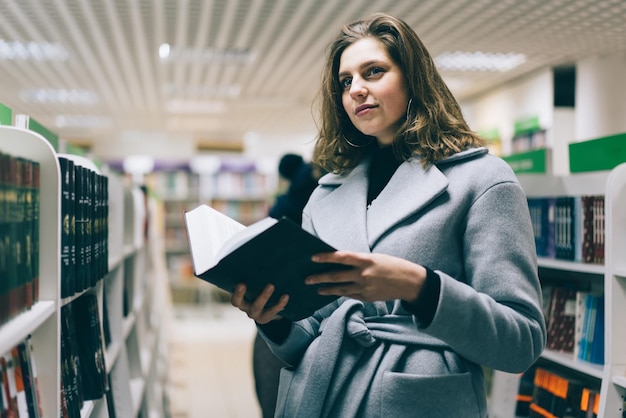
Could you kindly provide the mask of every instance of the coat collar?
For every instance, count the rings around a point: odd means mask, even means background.
[[[313,226],[317,234],[336,248],[364,252],[369,252],[380,238],[390,229],[420,210],[444,192],[448,185],[448,180],[439,167],[444,164],[453,163],[487,152],[485,148],[477,148],[461,152],[425,169],[417,157],[401,164],[379,196],[372,203],[369,209],[366,208],[367,190],[368,185],[367,172],[370,160],[365,160],[348,173],[340,175],[328,174],[320,179],[320,186],[337,189],[311,204],[310,210],[313,221]],[[350,230],[351,234],[336,234],[340,230]]]

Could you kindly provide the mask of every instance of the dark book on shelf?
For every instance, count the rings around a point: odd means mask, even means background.
[[[556,258],[571,261],[580,261],[581,257],[578,257],[577,247],[578,237],[582,228],[578,228],[579,223],[582,227],[582,223],[580,220],[579,205],[576,203],[581,199],[573,196],[560,196],[556,198],[555,215],[555,230]]]
[[[61,354],[60,358],[61,376],[61,394],[62,414],[63,418],[69,417],[70,418],[80,417],[80,411],[83,405],[81,373],[80,372],[81,367],[80,358],[78,353],[77,332],[74,322],[74,318],[72,303],[61,306],[61,339],[60,344]]]
[[[201,205],[185,213],[185,220],[194,271],[194,275],[231,293],[240,282],[247,285],[246,300],[252,301],[257,297],[267,284],[274,284],[275,290],[268,305],[276,304],[282,294],[289,294],[289,302],[280,315],[293,320],[299,320],[308,316],[318,309],[333,301],[337,297],[318,295],[318,286],[306,285],[304,281],[307,276],[318,273],[345,268],[346,266],[327,263],[315,263],[311,260],[312,254],[336,251],[332,246],[304,230],[294,222],[286,218],[281,219],[265,218],[246,227],[224,214],[206,205]]]
[[[85,293],[71,303],[73,315],[74,324],[76,331],[75,337],[80,361],[80,374],[82,386],[82,395],[84,400],[94,400],[102,398],[107,388],[107,378],[104,355],[103,340],[97,298],[94,294],[89,293]]]
[[[9,317],[15,316],[20,311],[20,290],[19,263],[20,257],[18,257],[20,212],[18,196],[18,180],[17,159],[13,157],[9,156],[6,162],[6,183],[5,200],[6,218],[7,226],[4,237],[5,243],[5,262],[7,286],[7,301]]]
[[[32,237],[33,243],[32,252],[33,286],[32,290],[33,294],[32,297],[33,303],[39,302],[39,286],[40,281],[39,277],[40,271],[39,265],[40,247],[40,205],[41,171],[40,163],[36,161],[31,161],[32,167],[32,181],[33,185],[32,192],[32,209],[33,213],[32,224]]]
[[[67,297],[73,295],[76,289],[75,278],[75,266],[72,259],[72,252],[76,250],[74,248],[75,242],[75,220],[74,211],[75,207],[74,196],[74,175],[75,169],[73,160],[63,157],[58,157],[60,167],[61,183],[61,297]]]
[[[29,418],[39,418],[43,416],[41,401],[38,383],[38,377],[36,365],[36,360],[33,353],[33,348],[30,335],[27,339],[19,343],[17,349],[21,366]]]
[[[9,295],[11,280],[9,276],[8,260],[10,256],[9,245],[9,224],[8,199],[7,192],[11,189],[8,181],[9,165],[9,155],[0,152],[0,277],[3,277],[0,280],[0,325],[8,320],[11,314],[10,309]]]
[[[0,370],[3,370],[0,390],[1,388],[3,391],[3,396],[5,407],[5,416],[10,418],[18,416],[19,412],[18,406],[17,395],[14,382],[12,383],[14,376],[14,367],[12,357],[5,355],[0,355]]]
[[[605,214],[604,205],[604,195],[586,195],[582,197],[582,208],[583,212],[582,227],[582,256],[583,262],[590,263],[600,264],[604,263],[604,218]]]
[[[33,221],[34,217],[33,196],[33,166],[31,160],[24,158],[19,158],[19,168],[21,171],[21,196],[22,224],[20,230],[20,247],[22,286],[22,302],[24,307],[29,307],[33,305],[33,296],[34,292],[33,288],[35,284],[33,258],[33,248],[34,244],[33,237],[33,230],[34,226]]]
[[[89,175],[89,170],[85,167],[75,164],[76,169],[75,174],[75,186],[76,193],[75,200],[76,234],[76,291],[79,292],[89,287],[90,280],[89,276],[87,258],[88,260],[88,249],[89,245],[87,227],[88,229],[89,204],[90,200],[88,195],[89,185],[88,181]]]
[[[532,223],[537,255],[540,257],[553,258],[556,256],[555,229],[555,215],[556,197],[530,197],[527,199]]]
[[[575,335],[576,307],[576,289],[565,287],[557,286],[552,289],[550,304],[550,316],[548,320],[547,348],[552,350],[570,352],[574,352]]]
[[[588,342],[589,346],[588,361],[595,364],[604,364],[604,354],[605,348],[604,339],[605,326],[604,328],[605,318],[605,309],[604,296],[597,296],[593,308],[595,310],[595,314],[593,317],[594,322],[591,333],[591,340]]]
[[[94,268],[93,266],[94,277],[96,282],[105,276],[108,272],[108,226],[107,222],[108,212],[108,179],[105,175],[95,174],[94,191],[93,220],[93,259]]]

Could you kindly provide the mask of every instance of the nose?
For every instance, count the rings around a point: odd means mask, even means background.
[[[350,96],[353,98],[364,97],[367,93],[367,91],[364,81],[355,77],[352,81],[350,87]]]

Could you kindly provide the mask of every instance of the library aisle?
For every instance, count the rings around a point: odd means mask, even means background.
[[[173,418],[256,418],[261,416],[255,394],[252,370],[252,350],[255,333],[254,325],[245,315],[228,304],[210,301],[203,304],[174,304],[172,311],[169,352],[170,408]]]

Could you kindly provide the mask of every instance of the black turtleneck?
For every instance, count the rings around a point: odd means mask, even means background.
[[[373,149],[368,174],[368,188],[367,205],[369,206],[372,202],[379,194],[386,185],[402,161],[396,158],[393,152],[393,147],[388,146],[383,148],[374,147]]]

